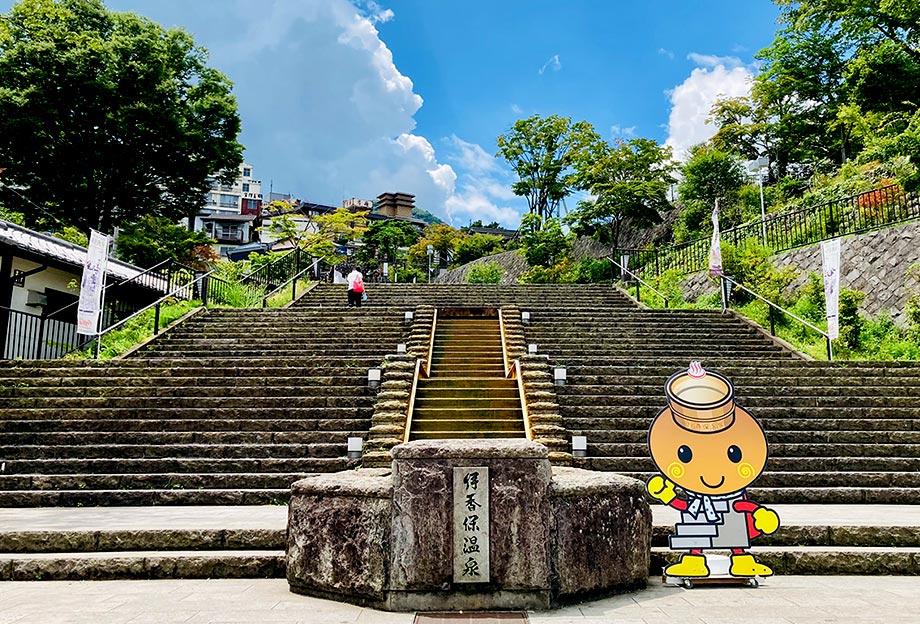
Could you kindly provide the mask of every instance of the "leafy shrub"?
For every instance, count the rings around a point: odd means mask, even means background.
[[[572,277],[569,264],[563,262],[550,267],[534,266],[519,278],[520,283],[540,284],[561,283],[571,283]]]
[[[771,260],[772,250],[762,245],[754,239],[747,239],[736,247],[729,244],[723,244],[722,249],[724,272],[741,284],[774,303],[785,306],[789,301],[785,293],[798,274],[792,266],[777,268]],[[742,303],[749,301],[752,297],[743,291],[739,291],[732,297]]]
[[[842,288],[839,297],[839,304],[838,315],[840,335],[839,340],[850,349],[858,349],[861,343],[864,320],[858,313],[858,307],[866,297],[865,293],[855,290]]]
[[[489,262],[485,263],[481,263],[471,267],[467,276],[467,282],[471,284],[492,284],[499,283],[503,274],[503,270],[499,264],[495,262]]]
[[[586,258],[569,269],[570,274],[566,279],[576,283],[609,283],[611,280],[612,263],[607,259]]]

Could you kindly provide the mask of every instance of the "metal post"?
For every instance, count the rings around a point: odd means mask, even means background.
[[[46,318],[43,314],[40,318],[39,327],[38,339],[36,343],[34,359],[42,359],[42,345],[44,333],[45,323]]]
[[[775,328],[775,319],[773,307],[768,305],[768,316],[769,318],[771,335],[774,336],[776,335]]]
[[[727,282],[724,276],[720,276],[720,284],[722,303],[722,311],[725,312],[728,307],[728,301],[727,290],[726,286]]]
[[[761,169],[758,173],[760,195],[762,226],[762,234],[763,244],[766,248],[767,244],[765,213],[765,207],[763,187],[763,170]]]
[[[635,279],[636,289],[636,300],[641,303],[640,288],[640,283],[638,279]]]
[[[160,303],[158,302],[155,307],[154,326],[153,334],[154,336],[158,335],[159,330],[160,312]]]
[[[208,303],[208,284],[209,278],[205,276],[201,281],[201,291],[202,305],[207,307]]]
[[[830,337],[826,337],[826,345],[827,349],[828,361],[833,361],[832,344]]]
[[[292,297],[291,301],[293,301],[296,297],[296,289],[297,279],[296,276],[292,282]]]

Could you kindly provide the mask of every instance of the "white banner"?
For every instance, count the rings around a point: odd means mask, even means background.
[[[717,277],[723,275],[722,259],[720,243],[720,233],[718,215],[718,200],[712,213],[713,231],[709,256],[709,272],[710,276]]]
[[[824,280],[828,333],[832,340],[839,338],[839,320],[838,316],[839,304],[840,259],[840,239],[836,238],[821,243],[823,258],[823,274]]]
[[[92,229],[87,251],[87,255],[82,276],[78,306],[78,333],[88,335],[96,335],[99,330],[99,318],[107,265],[109,237]]]

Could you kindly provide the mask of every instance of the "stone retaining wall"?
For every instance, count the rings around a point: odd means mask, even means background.
[[[920,280],[915,276],[907,278],[908,270],[912,264],[920,262],[920,220],[872,232],[844,237],[841,244],[841,286],[866,293],[866,297],[860,308],[867,316],[874,317],[882,313],[888,313],[896,323],[902,326],[906,324],[905,304],[911,293],[920,290]],[[776,254],[773,258],[778,267],[793,265],[800,274],[791,286],[792,291],[799,289],[807,282],[809,273],[822,273],[822,258],[820,244]],[[705,294],[719,292],[716,283],[704,272],[687,277],[681,285],[687,300],[695,300]]]

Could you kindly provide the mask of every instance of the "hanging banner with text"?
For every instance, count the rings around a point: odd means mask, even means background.
[[[823,255],[823,271],[826,307],[828,332],[829,337],[833,340],[839,338],[839,320],[838,316],[839,304],[840,260],[840,238],[822,242],[821,247]]]
[[[87,251],[87,255],[82,275],[78,307],[78,334],[95,335],[99,332],[99,320],[102,295],[107,267],[109,237],[92,229]]]
[[[713,232],[709,257],[709,276],[718,277],[723,275],[721,248],[720,245],[720,234],[718,213],[719,209],[717,200],[714,210],[712,214]]]

